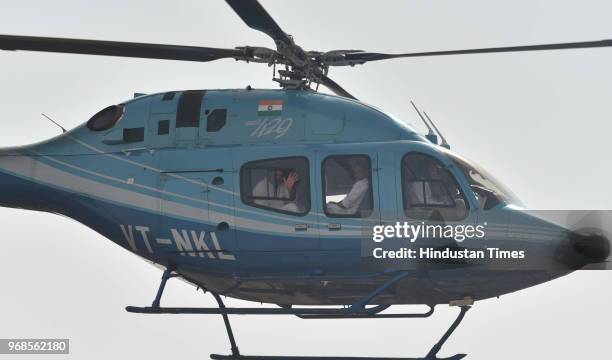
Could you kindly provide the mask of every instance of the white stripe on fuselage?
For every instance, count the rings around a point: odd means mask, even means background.
[[[159,214],[163,204],[164,214],[176,217],[183,218],[202,223],[208,223],[208,219],[202,219],[202,208],[195,207],[121,188],[82,177],[56,168],[27,156],[13,156],[4,158],[0,164],[0,168],[34,182],[49,185],[66,191],[120,204],[129,207],[136,207],[155,214]],[[293,225],[284,225],[245,218],[240,218],[240,227],[247,231],[267,233],[290,234],[297,236]],[[362,232],[356,231],[343,231],[332,234],[336,236],[359,236]],[[209,218],[220,218],[223,214],[209,210]],[[125,181],[106,176],[104,177],[125,183]]]

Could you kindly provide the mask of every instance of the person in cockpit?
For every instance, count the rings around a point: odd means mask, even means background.
[[[284,169],[275,169],[269,175],[257,183],[253,189],[252,194],[255,197],[262,198],[264,199],[253,200],[256,204],[277,209],[280,210],[292,212],[298,212],[298,207],[296,203],[296,197],[292,197],[292,193],[296,184],[299,180],[299,176],[295,171],[290,171],[286,177]]]
[[[355,181],[347,195],[340,201],[336,202],[329,202],[326,204],[327,212],[331,214],[342,215],[352,215],[356,214],[364,198],[368,193],[370,184],[369,185],[368,173],[362,164],[358,164],[353,167],[353,177]]]
[[[444,171],[435,161],[427,161],[423,165],[422,175],[418,177],[419,180],[409,182],[407,188],[409,198],[413,204],[436,206],[450,206],[449,202],[451,200],[447,191],[448,187]]]
[[[427,209],[435,208],[438,215],[447,220],[459,219],[465,216],[467,210],[466,205],[460,190],[443,166],[433,161],[427,161],[419,167],[414,166],[423,170],[407,173],[407,177],[417,178],[407,182],[406,186],[409,214],[419,217],[430,217],[426,214],[432,211]]]

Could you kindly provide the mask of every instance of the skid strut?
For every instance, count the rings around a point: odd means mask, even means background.
[[[224,313],[220,315],[222,315],[227,334],[230,342],[231,348],[232,356],[237,357],[241,356],[238,349],[230,323],[228,314]],[[225,309],[225,306],[220,296],[215,293],[211,293],[217,302],[220,309]]]
[[[470,306],[461,306],[459,315],[458,316],[441,338],[431,349],[425,358],[426,359],[437,359],[437,354],[441,349],[444,344],[462,321],[465,315],[470,308]],[[460,356],[456,359],[460,359],[466,356],[465,354],[459,354],[454,356]]]
[[[445,358],[438,358],[437,354],[445,343],[462,321],[471,306],[461,306],[457,317],[440,339],[423,358],[393,358],[371,357],[332,357],[286,356],[246,356],[240,354],[229,319],[229,314],[238,315],[293,315],[306,319],[326,319],[373,318],[423,318],[431,316],[434,311],[434,306],[429,304],[430,310],[423,313],[395,314],[379,314],[390,306],[388,305],[381,305],[366,307],[374,298],[408,275],[402,272],[348,308],[227,308],[223,302],[221,296],[214,292],[210,292],[218,304],[218,308],[191,308],[161,307],[160,303],[167,280],[181,275],[174,273],[172,268],[168,268],[163,274],[155,299],[150,307],[139,307],[127,306],[126,311],[134,313],[157,314],[216,314],[222,316],[231,347],[231,355],[223,355],[211,354],[210,357],[215,360],[320,360],[324,359],[331,360],[458,360],[464,358],[467,354],[458,354]]]
[[[170,267],[163,272],[162,277],[158,291],[154,300],[152,304],[152,308],[159,308],[162,295],[166,285],[167,281],[171,278],[179,276],[178,274],[173,274],[173,271]]]

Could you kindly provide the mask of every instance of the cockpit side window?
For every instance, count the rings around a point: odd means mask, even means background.
[[[90,130],[95,131],[102,131],[110,129],[122,118],[125,109],[123,105],[112,105],[102,110],[97,113],[88,121],[86,125]]]
[[[436,159],[431,156],[420,153],[409,153],[404,156],[401,164],[404,210],[407,217],[412,219],[444,221],[445,220],[456,221],[464,219],[467,215],[468,206],[465,198],[457,182],[451,173]]]
[[[291,215],[306,215],[310,209],[309,172],[309,164],[306,157],[288,157],[255,161],[247,163],[241,168],[241,197],[243,202],[248,205]]]

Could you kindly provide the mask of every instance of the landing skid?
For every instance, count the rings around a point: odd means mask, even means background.
[[[150,307],[136,307],[130,306],[126,307],[127,312],[153,314],[216,314],[222,316],[231,347],[231,355],[210,354],[211,359],[216,360],[350,360],[458,360],[464,358],[467,354],[457,354],[450,357],[440,358],[436,357],[444,344],[462,321],[470,306],[461,306],[458,316],[441,338],[430,350],[425,357],[417,358],[360,357],[332,357],[326,356],[322,357],[304,356],[263,356],[241,355],[235,340],[232,328],[229,319],[229,315],[294,315],[304,319],[355,318],[422,318],[430,316],[434,312],[434,307],[430,305],[430,309],[427,313],[407,314],[380,314],[383,310],[388,309],[389,305],[381,305],[370,307],[366,307],[371,300],[407,276],[406,273],[401,273],[350,307],[338,309],[320,308],[284,308],[280,309],[260,308],[226,308],[219,294],[211,292],[217,303],[219,308],[166,308],[159,305],[167,280],[180,275],[174,273],[169,269],[164,272],[156,297]]]
[[[321,357],[297,356],[250,356],[240,355],[236,356],[230,355],[223,355],[211,354],[210,357],[215,360],[324,360],[322,359],[329,360],[431,360],[435,359],[440,360],[459,360],[464,358],[467,354],[458,354],[450,357],[442,358],[398,358],[376,357],[327,357],[329,356]]]
[[[215,360],[320,360],[324,359],[331,360],[457,360],[465,358],[466,354],[457,354],[449,357],[439,358],[437,355],[441,348],[461,322],[471,306],[462,306],[458,316],[438,342],[433,346],[425,357],[419,358],[397,358],[375,357],[332,357],[326,356],[322,357],[300,356],[249,356],[241,355],[236,347],[236,352],[232,351],[232,355],[223,355],[211,354],[210,357]],[[226,327],[233,348],[235,346],[235,342],[233,338],[233,334],[228,321]]]

